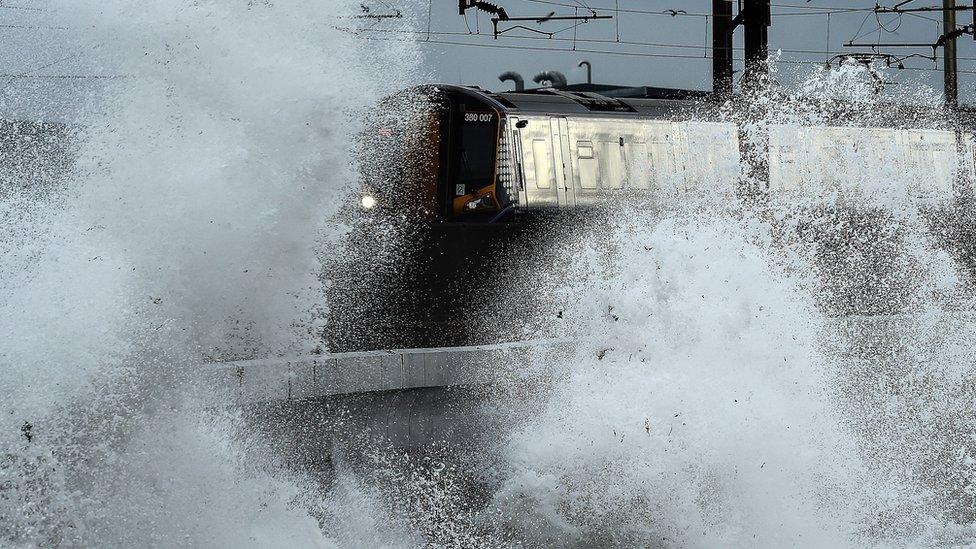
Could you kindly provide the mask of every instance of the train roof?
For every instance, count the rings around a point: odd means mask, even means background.
[[[490,107],[507,116],[530,115],[573,115],[578,116],[664,118],[673,120],[708,119],[727,104],[708,92],[648,87],[626,87],[584,84],[510,92],[494,92],[474,86],[444,85],[437,84],[414,87],[421,93],[445,94],[465,97],[467,103],[473,101]],[[887,104],[874,104],[867,110],[864,104],[841,100],[811,100],[819,106],[818,111],[826,117],[823,122],[834,120],[841,125],[877,125],[885,127],[905,127],[960,128],[972,131],[976,126],[976,113],[970,109],[957,109],[950,111],[929,106],[893,103]],[[738,98],[746,103],[739,106],[748,111],[748,99]]]
[[[473,86],[435,85],[429,86],[432,90],[458,94],[484,102],[506,115],[547,114],[563,114],[613,116],[666,116],[682,118],[692,112],[701,113],[702,109],[715,105],[702,101],[702,96],[682,95],[683,90],[644,87],[630,88],[612,87],[618,94],[606,94],[610,90],[593,91],[586,89],[543,88],[534,90],[514,92],[493,92]],[[642,93],[644,97],[618,97],[613,95],[638,95]],[[661,97],[649,97],[660,91]]]

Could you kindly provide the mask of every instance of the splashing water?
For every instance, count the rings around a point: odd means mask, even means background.
[[[821,340],[836,329],[797,280],[787,275],[769,239],[769,227],[757,221],[736,219],[727,212],[703,210],[657,218],[629,211],[613,230],[614,262],[608,266],[604,250],[584,248],[574,294],[588,296],[579,305],[567,307],[564,316],[587,336],[565,361],[546,365],[557,378],[532,420],[515,431],[502,450],[509,469],[493,502],[531,543],[584,546],[846,546],[872,541],[876,529],[896,538],[921,524],[929,487],[909,481],[863,454],[879,448],[862,441],[863,430],[876,428],[871,408],[855,400],[849,406],[862,412],[851,422],[837,394],[839,383],[856,397],[863,393],[849,384],[851,360],[839,360]],[[886,452],[912,461],[911,448],[895,445]]]
[[[713,547],[968,545],[976,542],[973,463],[976,428],[972,419],[973,310],[965,245],[939,228],[953,219],[951,192],[927,189],[931,166],[893,169],[887,143],[874,143],[849,158],[803,158],[824,165],[807,175],[800,192],[772,198],[764,208],[743,208],[730,190],[738,173],[714,173],[708,188],[653,211],[617,205],[609,223],[566,246],[576,268],[564,276],[546,271],[558,283],[552,292],[553,311],[566,320],[555,329],[579,338],[567,357],[544,356],[530,365],[549,378],[527,402],[523,390],[509,416],[522,420],[501,445],[494,466],[501,470],[492,506],[512,539],[527,545]],[[847,77],[801,88],[820,103],[777,95],[756,98],[763,118],[754,126],[779,125],[779,132],[799,131],[799,124],[828,122],[822,100],[838,95],[859,100],[859,120],[871,120],[884,105],[849,82],[859,69],[845,66]],[[843,179],[839,192],[823,193],[824,177],[839,170]]]
[[[359,7],[353,3],[330,3],[331,16],[316,2],[279,6],[263,2],[181,2],[160,0],[137,4],[122,2],[77,2],[46,12],[51,26],[66,27],[60,58],[78,72],[111,76],[80,105],[70,105],[70,168],[49,178],[13,168],[4,174],[0,276],[0,407],[0,544],[167,546],[321,545],[329,542],[301,502],[303,481],[268,476],[260,465],[260,445],[243,444],[235,421],[200,412],[209,400],[193,380],[193,366],[214,358],[306,351],[316,344],[321,292],[315,256],[315,241],[332,236],[319,226],[355,178],[347,160],[360,109],[398,86],[416,63],[412,48],[364,47],[333,27],[334,16]]]
[[[698,197],[667,198],[655,209],[619,208],[610,220],[563,245],[571,273],[533,272],[557,281],[545,296],[563,315],[551,328],[577,337],[568,354],[546,354],[523,367],[544,380],[489,403],[505,435],[473,462],[491,492],[482,510],[473,509],[442,468],[379,455],[376,477],[339,466],[337,481],[325,490],[300,473],[268,473],[276,460],[232,412],[203,412],[208,392],[193,382],[193,366],[208,359],[307,351],[317,345],[321,304],[315,244],[340,232],[320,226],[355,179],[349,164],[351,138],[359,127],[357,110],[410,81],[418,54],[396,43],[358,42],[334,29],[317,4],[147,2],[135,7],[116,1],[75,3],[51,13],[51,24],[79,30],[63,42],[84,69],[118,76],[94,92],[68,131],[70,148],[42,154],[37,168],[6,167],[0,182],[0,335],[0,545],[396,546],[451,545],[749,547],[967,544],[974,542],[973,314],[959,234],[939,227],[953,215],[903,189],[923,185],[928,174],[890,169],[882,142],[874,154],[842,159],[847,183],[870,190],[852,200],[875,217],[837,214],[838,194],[823,198],[814,175],[802,192],[755,213],[736,201],[739,166],[713,172]],[[877,106],[856,67],[814,76],[800,88],[806,96],[856,98],[867,121]],[[770,94],[755,101],[760,126],[825,122],[823,105]],[[358,6],[330,6],[338,14]]]
[[[548,543],[576,540],[578,544],[720,546],[747,542],[773,546],[804,539],[815,545],[837,545],[852,501],[844,488],[863,473],[846,459],[853,451],[825,414],[821,376],[829,375],[815,349],[819,319],[807,312],[813,309],[770,264],[762,248],[747,240],[751,230],[715,213],[715,222],[699,224],[698,217],[655,220],[631,215],[626,226],[613,231],[621,262],[608,268],[600,258],[589,258],[590,272],[610,275],[587,276],[586,306],[565,313],[572,319],[585,320],[591,339],[569,359],[574,365],[556,387],[537,424],[520,431],[509,444],[515,472],[496,497],[520,519],[542,525],[536,532]]]

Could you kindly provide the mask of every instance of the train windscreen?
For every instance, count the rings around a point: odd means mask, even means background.
[[[465,194],[472,193],[493,183],[494,164],[496,157],[496,150],[498,138],[497,129],[497,115],[493,113],[475,112],[465,112],[459,133],[459,167],[455,184],[455,195],[459,196]]]

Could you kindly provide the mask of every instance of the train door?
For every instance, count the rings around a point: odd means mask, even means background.
[[[597,132],[600,125],[590,118],[576,117],[568,122],[568,143],[571,153],[567,158],[568,172],[572,174],[567,183],[572,187],[573,202],[578,206],[591,204],[599,199],[599,183],[601,178],[599,154],[599,144]]]
[[[524,205],[528,204],[526,192],[526,179],[524,163],[523,141],[519,118],[515,117],[510,117],[508,127],[511,127],[511,138],[510,156],[512,160],[511,168],[513,180],[511,186],[513,195],[509,198],[517,204]]]
[[[908,130],[907,137],[910,144],[911,157],[916,169],[913,179],[921,182],[917,191],[925,195],[942,197],[951,196],[953,189],[953,176],[958,160],[956,153],[955,132],[925,129],[923,130]]]
[[[651,186],[655,193],[663,197],[670,197],[677,196],[684,188],[684,169],[680,161],[682,157],[681,152],[678,148],[679,143],[678,132],[679,124],[666,121],[653,120],[647,123],[644,129],[650,160],[651,174]]]
[[[689,192],[699,193],[706,190],[716,189],[728,192],[732,192],[739,177],[740,168],[737,133],[736,127],[730,124],[711,122],[700,122],[690,121],[682,124],[683,144],[686,148],[683,155],[686,160],[685,167],[684,188]]]
[[[573,183],[572,164],[570,154],[567,121],[565,117],[551,117],[550,122],[550,131],[555,171],[558,200],[561,207],[571,206],[575,204],[575,192],[570,188]]]
[[[961,159],[962,169],[960,182],[963,186],[960,192],[963,196],[972,196],[976,191],[976,136],[970,132],[962,132],[960,136],[961,142]]]
[[[554,159],[555,150],[552,144],[552,131],[549,121],[545,118],[531,118],[520,121],[525,124],[519,131],[523,164],[525,198],[523,205],[529,207],[554,207],[559,206],[559,182],[563,172],[556,167],[562,165]]]

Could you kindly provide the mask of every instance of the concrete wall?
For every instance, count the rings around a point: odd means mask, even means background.
[[[479,346],[356,352],[217,363],[204,366],[202,374],[210,384],[219,402],[242,405],[266,402],[313,400],[343,395],[442,387],[470,387],[489,383],[499,364],[511,364],[524,359],[529,349],[560,344],[562,340],[541,340]]]

